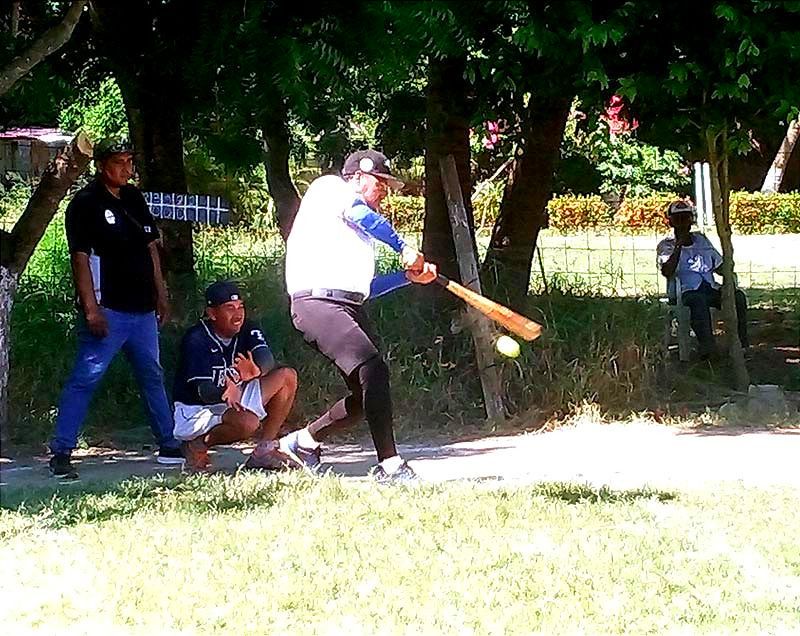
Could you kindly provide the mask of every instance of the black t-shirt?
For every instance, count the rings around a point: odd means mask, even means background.
[[[99,179],[95,179],[76,194],[66,210],[66,230],[70,253],[81,252],[89,255],[95,290],[101,305],[113,310],[128,312],[149,312],[155,309],[155,290],[153,262],[148,245],[159,237],[159,233],[142,194],[136,187],[128,185],[120,188],[120,199],[113,196]]]
[[[248,320],[244,322],[238,334],[227,345],[216,335],[208,321],[203,319],[189,329],[184,336],[181,342],[178,365],[173,390],[173,401],[191,405],[205,404],[198,393],[198,384],[211,380],[217,387],[224,388],[226,376],[238,381],[238,374],[233,367],[236,356],[239,352],[245,355],[249,352],[255,353],[264,348],[269,354],[269,347],[262,331],[256,324]]]

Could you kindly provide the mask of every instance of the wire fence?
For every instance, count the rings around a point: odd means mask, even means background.
[[[543,294],[556,289],[574,294],[613,297],[651,297],[665,294],[665,280],[659,273],[656,262],[656,246],[664,235],[627,235],[608,230],[586,231],[565,234],[546,229],[540,234],[532,266],[530,288],[532,294]],[[275,231],[235,227],[196,226],[194,233],[195,268],[201,284],[221,277],[238,278],[269,277],[282,278],[285,245]],[[733,238],[736,269],[740,287],[747,291],[753,303],[772,308],[797,309],[800,305],[800,235],[738,235]],[[32,259],[21,282],[21,290],[35,291],[39,294],[62,294],[71,287],[68,252],[63,227],[63,217],[59,215],[47,230]],[[381,269],[390,269],[396,260],[388,251],[381,251]],[[480,234],[477,241],[481,259],[488,243],[488,235]],[[719,248],[717,237],[709,232],[709,239]]]

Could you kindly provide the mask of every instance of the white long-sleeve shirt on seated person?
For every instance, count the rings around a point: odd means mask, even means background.
[[[350,184],[338,176],[330,175],[315,179],[303,198],[287,241],[286,252],[286,286],[289,294],[316,288],[334,289],[360,293],[367,297],[375,274],[375,259],[374,238],[384,242],[397,252],[401,252],[405,244],[388,222],[355,194]]]
[[[671,299],[676,297],[674,282],[676,278],[681,282],[681,292],[697,290],[704,281],[717,290],[720,286],[714,278],[713,272],[722,262],[722,256],[705,235],[699,232],[690,232],[693,240],[692,245],[682,247],[678,264],[674,275],[668,282],[668,295]],[[675,237],[669,237],[660,241],[657,247],[657,262],[659,269],[671,256],[675,249]]]

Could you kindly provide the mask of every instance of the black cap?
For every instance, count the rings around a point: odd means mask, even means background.
[[[133,154],[134,150],[129,140],[117,138],[108,137],[102,139],[94,145],[93,154],[93,159],[100,161],[114,154],[127,153]]]
[[[389,161],[386,156],[379,152],[374,150],[361,150],[351,154],[346,158],[342,172],[343,176],[352,176],[358,171],[385,179],[392,188],[399,189],[403,187],[403,182],[392,175],[388,165]]]
[[[678,214],[687,213],[694,215],[696,212],[696,208],[690,203],[686,201],[682,200],[672,202],[669,205],[666,212],[666,216],[670,216]]]
[[[241,294],[237,285],[231,281],[218,281],[211,284],[206,290],[205,294],[207,307],[213,307],[218,306],[230,301],[241,300]]]

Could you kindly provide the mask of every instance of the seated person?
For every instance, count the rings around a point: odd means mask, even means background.
[[[206,316],[187,331],[182,340],[174,388],[175,438],[182,441],[187,464],[191,470],[207,470],[209,466],[208,451],[209,447],[248,439],[258,433],[259,443],[246,463],[245,468],[272,470],[298,466],[288,456],[281,452],[275,439],[293,404],[297,386],[297,373],[291,368],[278,368],[262,332],[254,323],[245,320],[245,307],[238,288],[233,282],[215,282],[206,289]]]
[[[720,273],[722,256],[703,233],[691,231],[696,209],[686,201],[675,201],[668,206],[667,215],[670,226],[674,229],[674,237],[665,238],[657,245],[657,257],[661,272],[668,280],[668,297],[673,304],[677,298],[676,284],[681,284],[682,302],[689,308],[691,326],[697,337],[700,357],[706,359],[716,350],[710,315],[710,307],[721,308],[721,286],[714,280],[714,273]],[[745,294],[737,288],[735,294],[738,323],[738,334],[743,348],[748,346],[746,314],[747,308]]]

